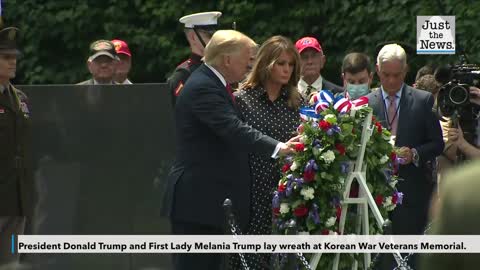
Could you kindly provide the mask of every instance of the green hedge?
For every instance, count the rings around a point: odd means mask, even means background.
[[[457,44],[466,47],[471,63],[480,63],[479,27],[480,1],[431,0],[427,1],[403,0],[382,1],[364,0],[340,1],[327,0],[323,1],[307,0],[248,1],[244,0],[217,1],[179,0],[71,0],[67,1],[53,0],[10,0],[3,3],[3,12],[5,24],[18,26],[22,31],[23,56],[20,60],[16,83],[27,84],[76,83],[89,77],[86,65],[89,43],[95,40],[119,38],[127,41],[133,52],[133,69],[131,77],[134,82],[164,82],[171,71],[188,56],[189,48],[177,19],[185,14],[210,10],[220,10],[223,14],[220,20],[222,28],[229,28],[235,20],[237,29],[249,35],[260,43],[272,35],[281,34],[289,37],[294,41],[303,35],[312,35],[319,39],[327,56],[327,64],[323,74],[328,79],[340,83],[340,65],[345,54],[354,51],[364,51],[374,58],[376,44],[388,40],[398,40],[406,42],[415,47],[417,15],[456,15],[456,30]],[[416,56],[410,59],[411,71],[408,78],[413,79],[416,69],[429,62],[437,64],[455,61],[457,57],[435,56]]]

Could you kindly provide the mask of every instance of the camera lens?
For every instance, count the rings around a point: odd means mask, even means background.
[[[449,93],[449,98],[452,103],[457,105],[461,105],[465,104],[468,100],[469,96],[469,90],[464,87],[460,85],[453,86]]]

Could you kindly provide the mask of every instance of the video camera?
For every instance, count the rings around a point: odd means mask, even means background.
[[[460,64],[449,67],[440,67],[435,73],[435,79],[439,82],[443,84],[438,93],[437,104],[442,116],[451,117],[456,111],[460,118],[470,115],[474,106],[470,102],[470,95],[469,90],[470,86],[480,87],[480,67],[474,64],[467,64],[462,56]]]
[[[461,126],[464,137],[468,143],[473,144],[476,137],[475,131],[476,129],[479,106],[470,102],[471,95],[469,89],[472,85],[480,89],[480,67],[474,64],[468,64],[465,55],[460,56],[460,64],[452,66],[438,68],[435,73],[435,79],[442,84],[437,97],[437,107],[436,109],[441,121],[447,121],[442,117],[449,117],[452,122],[452,127],[456,127]],[[464,156],[460,154],[456,154],[460,156],[460,160],[464,160]]]

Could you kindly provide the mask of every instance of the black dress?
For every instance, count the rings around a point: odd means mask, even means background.
[[[285,142],[295,135],[296,129],[300,123],[299,111],[292,109],[287,106],[288,97],[287,89],[282,89],[279,98],[272,102],[269,98],[267,93],[263,88],[242,90],[236,93],[236,104],[245,122],[265,134],[281,142]],[[249,159],[252,178],[250,219],[248,231],[244,234],[255,235],[260,235],[271,234],[272,230],[272,204],[273,192],[278,184],[280,177],[280,165],[278,161],[268,157],[250,154]],[[269,262],[270,254],[245,254],[250,269],[267,269]],[[232,263],[233,269],[242,269],[239,264],[238,256],[233,256],[238,258]]]

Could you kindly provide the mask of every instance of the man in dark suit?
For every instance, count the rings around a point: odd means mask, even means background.
[[[244,123],[239,117],[231,90],[230,84],[241,81],[249,70],[256,45],[251,39],[239,32],[232,30],[222,30],[215,33],[205,49],[205,62],[191,76],[185,85],[177,100],[175,110],[177,141],[176,159],[169,175],[164,209],[169,214],[173,234],[224,234],[225,218],[222,207],[225,198],[230,198],[233,203],[233,209],[240,227],[244,229],[249,221],[250,187],[250,173],[247,154],[253,152],[273,157],[294,151],[286,144],[282,143],[262,134]],[[221,262],[220,254],[179,254],[174,257],[175,269],[219,269]]]
[[[306,99],[313,92],[317,92],[323,90],[328,90],[335,94],[343,92],[343,88],[327,80],[320,75],[326,61],[326,57],[320,44],[316,38],[310,37],[303,37],[296,42],[295,46],[301,56],[301,78],[298,84],[298,89],[301,95]]]
[[[393,234],[411,235],[423,234],[427,221],[429,203],[435,183],[432,178],[433,173],[430,165],[442,152],[444,145],[439,123],[432,111],[434,99],[430,93],[412,88],[404,83],[407,70],[406,54],[403,48],[397,44],[388,44],[381,49],[377,57],[376,71],[381,83],[381,87],[367,96],[376,116],[385,128],[389,129],[396,138],[395,146],[399,147],[405,162],[399,167],[399,175],[403,180],[398,182],[397,189],[404,194],[403,203],[391,213],[392,227]],[[386,265],[384,269],[392,269],[391,265]]]

